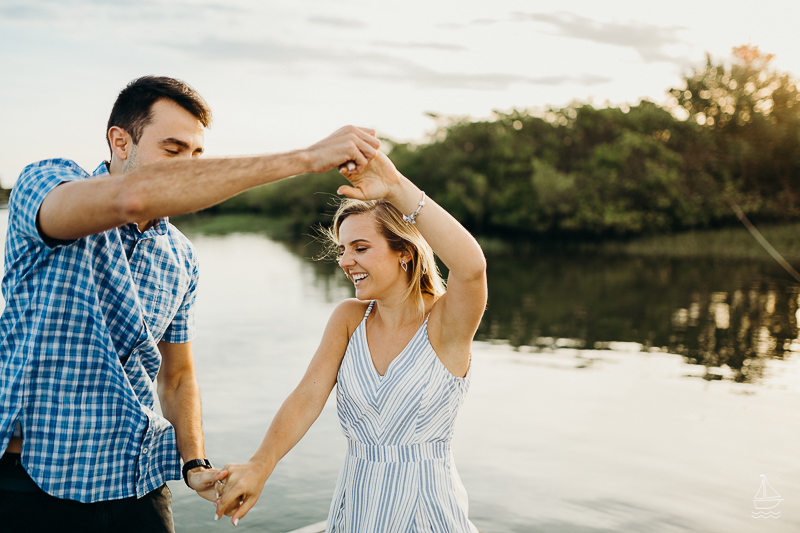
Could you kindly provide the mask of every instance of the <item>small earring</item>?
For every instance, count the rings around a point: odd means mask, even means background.
[[[400,264],[403,270],[407,272],[408,268],[408,266],[405,260],[401,260]]]

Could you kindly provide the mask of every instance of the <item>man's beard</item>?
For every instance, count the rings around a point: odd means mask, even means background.
[[[131,150],[128,158],[124,160],[123,165],[123,172],[131,171],[140,167],[137,155],[138,149],[138,144],[132,144]]]

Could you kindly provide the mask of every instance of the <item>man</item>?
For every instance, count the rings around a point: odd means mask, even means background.
[[[214,500],[214,482],[226,474],[212,469],[204,454],[199,391],[194,373],[190,342],[194,334],[194,303],[198,276],[197,261],[191,244],[165,217],[206,208],[249,188],[301,173],[323,172],[346,163],[357,171],[376,155],[379,142],[372,131],[347,126],[308,149],[278,155],[202,160],[204,132],[212,116],[202,97],[184,83],[170,78],[145,77],[133,81],[121,92],[108,121],[107,136],[112,158],[89,175],[70,160],[47,160],[26,167],[12,191],[2,290],[7,305],[0,318],[0,525],[1,531],[172,531],[171,497],[165,481],[181,477],[180,458],[184,460],[183,477],[187,484],[207,499]],[[163,418],[154,412],[153,386],[156,377]]]

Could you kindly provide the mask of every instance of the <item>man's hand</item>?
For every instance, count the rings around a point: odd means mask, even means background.
[[[345,126],[328,137],[308,148],[304,152],[307,162],[309,173],[321,173],[351,162],[354,166],[354,171],[359,174],[377,154],[380,143],[376,136],[376,132],[370,129],[351,126]]]
[[[215,483],[220,480],[224,479],[228,474],[228,470],[212,469],[207,469],[202,467],[198,467],[187,471],[187,478],[189,486],[205,499],[214,502],[217,498],[217,494],[215,490]]]

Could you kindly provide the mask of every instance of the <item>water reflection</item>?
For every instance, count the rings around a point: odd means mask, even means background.
[[[730,292],[695,293],[689,308],[677,309],[673,315],[670,345],[672,350],[685,356],[688,361],[715,367],[726,365],[734,372],[733,378],[737,381],[751,381],[762,377],[765,358],[784,358],[786,353],[800,351],[797,321],[799,290],[796,285],[782,286],[767,282],[755,282],[746,287],[737,288]]]
[[[766,358],[783,358],[786,353],[800,351],[798,335],[798,314],[800,286],[785,279],[780,269],[768,263],[654,258],[615,258],[600,254],[581,255],[562,253],[498,255],[489,259],[490,304],[476,338],[484,340],[504,339],[516,347],[525,345],[544,349],[567,345],[603,348],[611,341],[639,343],[643,349],[663,349],[683,355],[688,362],[709,367],[706,378],[715,379],[725,374],[716,369],[726,364],[731,378],[743,382],[761,378]]]

